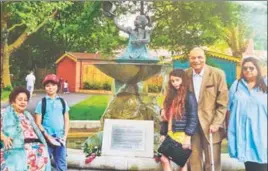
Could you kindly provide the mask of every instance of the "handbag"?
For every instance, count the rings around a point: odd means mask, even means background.
[[[162,143],[158,149],[158,152],[164,155],[174,162],[175,163],[181,167],[183,167],[187,161],[190,156],[192,152],[192,150],[190,149],[184,149],[182,148],[182,144],[174,140],[169,136],[167,135],[165,139]]]

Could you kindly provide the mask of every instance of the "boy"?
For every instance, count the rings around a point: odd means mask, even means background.
[[[35,110],[35,119],[36,123],[45,137],[48,142],[48,148],[50,156],[54,159],[57,171],[66,171],[67,167],[66,154],[67,154],[65,144],[69,129],[69,108],[66,102],[61,98],[57,94],[59,88],[59,80],[55,74],[49,74],[44,78],[43,82],[42,82],[46,92],[46,96],[40,101],[38,103]]]

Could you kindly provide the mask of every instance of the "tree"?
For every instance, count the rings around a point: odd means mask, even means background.
[[[93,2],[74,2],[62,10],[57,12],[56,16],[34,34],[27,39],[15,52],[10,55],[10,59],[11,65],[10,64],[11,73],[15,78],[12,82],[13,85],[20,85],[25,80],[16,79],[17,78],[23,78],[29,69],[45,68],[50,69],[55,69],[55,62],[59,56],[61,56],[65,51],[90,52],[99,52],[102,54],[109,53],[123,42],[119,36],[118,31],[113,23],[113,21],[102,15],[101,6],[101,2],[97,1]],[[18,35],[14,34],[9,35],[9,39],[14,39]],[[20,60],[22,56],[24,60]]]
[[[102,15],[101,6],[102,2],[98,1],[93,2],[76,2],[65,10],[60,13],[57,19],[53,22],[51,26],[46,27],[47,31],[53,40],[59,41],[57,42],[61,44],[63,49],[64,47],[64,51],[78,51],[96,52],[96,51],[105,53],[111,52],[113,48],[119,44],[120,40],[118,35],[118,31],[113,23],[113,21],[108,19]]]
[[[246,25],[241,23],[241,24],[228,27],[224,28],[223,32],[223,38],[224,40],[232,50],[232,55],[236,57],[242,58],[242,54],[246,51],[249,41],[249,36],[250,38],[252,34]]]
[[[4,87],[11,86],[10,75],[10,55],[16,51],[31,35],[35,33],[41,28],[48,22],[55,17],[58,11],[63,9],[68,6],[71,2],[51,2],[53,3],[45,2],[28,2],[23,1],[21,2],[1,2],[1,32],[2,32],[1,36],[2,44],[1,48],[2,54],[1,52],[2,69],[1,76],[3,83]],[[9,38],[12,37],[12,39]]]
[[[61,56],[65,51],[85,52],[85,51],[94,53],[98,51],[103,54],[104,53],[110,53],[114,48],[119,46],[121,40],[118,34],[118,31],[113,23],[113,21],[108,19],[102,15],[101,6],[101,2],[98,1],[94,2],[86,2],[83,1],[79,2],[75,2],[64,10],[59,12],[53,21],[47,24],[37,33],[30,38],[26,43],[27,47],[23,53],[27,53],[26,49],[30,48],[34,57],[35,63],[40,68],[46,68],[51,66],[55,62],[57,57]],[[44,59],[41,63],[39,59]]]
[[[123,42],[119,36],[113,21],[102,15],[101,6],[101,1],[80,1],[74,2],[63,10],[58,12],[54,19],[46,24],[37,32],[26,40],[22,46],[17,51],[10,56],[12,65],[11,70],[15,78],[22,78],[31,67],[34,70],[38,68],[55,69],[55,60],[67,51],[72,52],[84,52],[93,53],[98,52],[102,54],[107,54],[111,55],[112,50],[118,48]],[[22,83],[19,79],[15,79],[12,83],[14,85],[19,85]],[[24,60],[19,60],[22,55]]]
[[[220,35],[221,29],[232,17],[231,6],[230,2],[209,2],[195,1],[191,2],[185,1],[180,2],[168,1],[157,1],[153,3],[151,8],[153,13],[152,20],[154,22],[155,26],[152,37],[152,46],[159,47],[164,47],[174,52],[179,52],[184,51],[190,48],[195,45],[201,46],[214,44],[213,43],[217,40],[221,38]]]
[[[221,37],[227,44],[231,50],[233,56],[237,57],[242,58],[242,54],[247,50],[249,39],[256,39],[260,49],[263,49],[263,47],[266,47],[265,44],[267,45],[267,2],[256,2],[250,1],[252,2],[240,2],[232,3],[233,20],[230,20],[226,26],[222,28],[222,32]]]

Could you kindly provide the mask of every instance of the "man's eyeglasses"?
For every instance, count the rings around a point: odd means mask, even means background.
[[[248,70],[253,71],[255,68],[251,66],[247,67],[245,67],[247,66],[243,67],[243,71],[247,71]]]

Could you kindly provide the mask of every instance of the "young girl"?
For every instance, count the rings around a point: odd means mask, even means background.
[[[64,89],[64,94],[69,93],[68,82],[69,81],[65,80],[63,85]]]
[[[177,69],[172,71],[169,75],[168,90],[163,105],[164,107],[161,112],[161,116],[162,118],[160,134],[161,134],[160,141],[164,140],[167,134],[172,138],[183,145],[182,147],[185,149],[191,149],[191,137],[195,132],[198,124],[197,107],[197,103],[195,98],[194,93],[189,91],[187,85],[187,81],[184,70],[180,69]],[[164,171],[172,171],[170,160],[166,156],[162,155],[160,160]],[[187,171],[187,162],[184,167],[180,168],[180,171]]]

